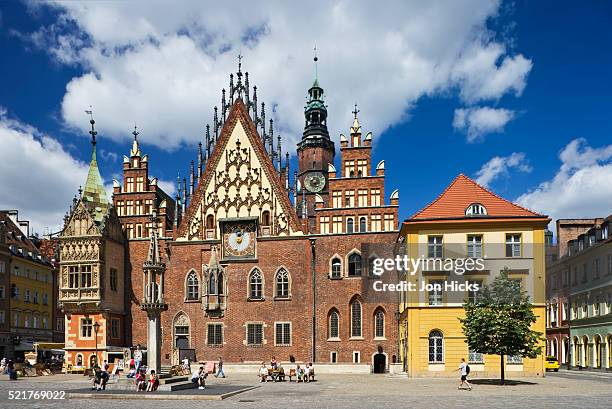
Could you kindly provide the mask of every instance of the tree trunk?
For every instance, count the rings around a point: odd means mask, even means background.
[[[505,385],[505,371],[504,358],[504,354],[501,354],[501,378],[500,383],[501,385]]]

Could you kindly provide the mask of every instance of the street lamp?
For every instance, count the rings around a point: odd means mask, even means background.
[[[95,336],[95,366],[98,366],[98,346],[97,337],[100,326],[101,325],[97,322],[96,321],[93,325]]]

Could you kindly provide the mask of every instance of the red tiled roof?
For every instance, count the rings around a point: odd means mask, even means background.
[[[465,210],[470,204],[477,203],[481,204],[487,209],[487,216],[482,216],[491,218],[510,217],[546,217],[546,216],[536,213],[500,197],[477,183],[463,174],[459,174],[453,181],[435,200],[412,216],[406,221],[416,221],[426,219],[436,219],[465,218]]]

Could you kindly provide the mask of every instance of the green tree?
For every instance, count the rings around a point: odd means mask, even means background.
[[[483,287],[474,302],[468,302],[464,303],[465,318],[459,318],[470,349],[479,353],[495,355],[500,355],[501,365],[501,384],[505,385],[504,358],[510,355],[533,358],[537,357],[541,352],[542,333],[531,329],[537,318],[533,311],[533,307],[526,292],[522,291],[518,280],[513,280],[508,277],[508,271],[507,266],[501,273],[490,285]]]

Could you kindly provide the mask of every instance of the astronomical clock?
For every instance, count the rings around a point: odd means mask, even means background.
[[[322,172],[314,172],[305,177],[304,182],[306,189],[311,192],[316,193],[322,191],[325,186],[325,178]]]
[[[223,259],[251,259],[256,258],[256,244],[257,218],[238,218],[236,219],[230,219],[220,220],[222,228]]]

